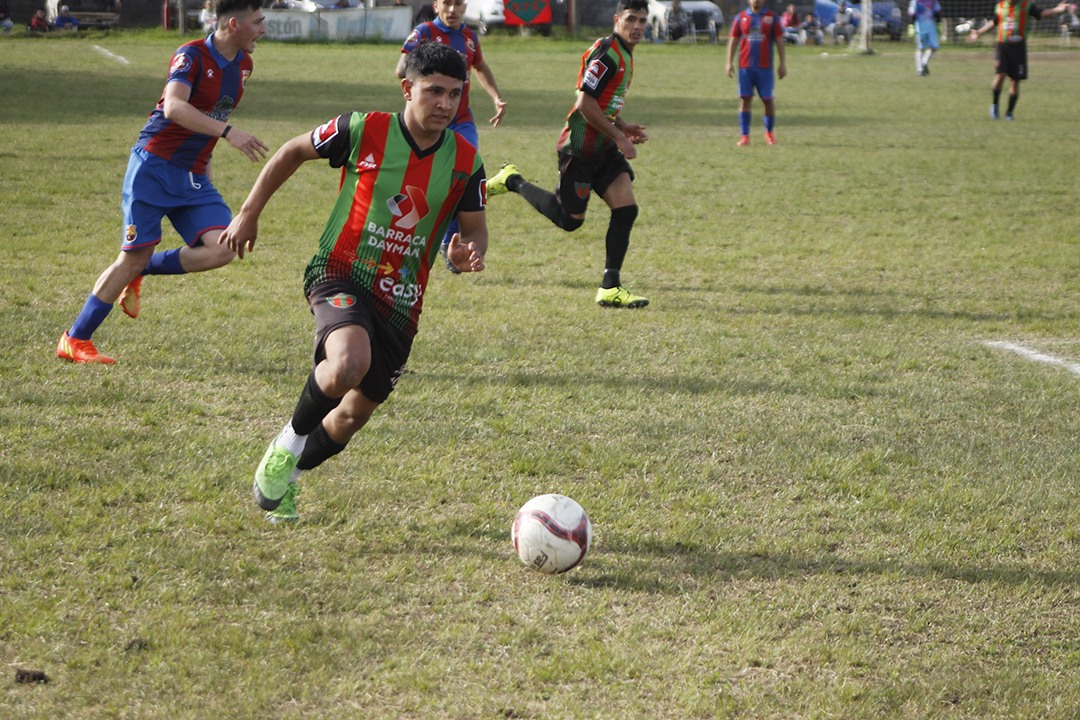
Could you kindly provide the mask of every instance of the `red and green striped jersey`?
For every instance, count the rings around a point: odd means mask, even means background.
[[[318,251],[310,260],[304,278],[305,295],[318,284],[334,280],[349,280],[389,322],[411,338],[415,336],[429,273],[446,228],[457,211],[482,211],[486,203],[486,184],[482,160],[475,147],[454,131],[445,131],[439,143],[420,152],[398,113],[345,113],[314,130],[310,136],[315,149],[335,167],[343,168],[338,196],[320,240]]]
[[[1028,25],[1027,20],[1029,15],[1037,19],[1041,17],[1042,13],[1041,9],[1028,0],[1018,0],[1014,2],[1003,0],[995,6],[995,20],[998,32],[997,37],[999,43],[1013,44],[1025,42]]]
[[[631,51],[615,33],[608,37],[598,40],[583,56],[577,84],[578,93],[584,93],[595,98],[607,117],[613,122],[624,104],[624,99],[631,83],[633,72],[633,60]],[[589,124],[579,111],[571,110],[557,144],[557,151],[577,157],[594,157],[615,148],[614,141]]]

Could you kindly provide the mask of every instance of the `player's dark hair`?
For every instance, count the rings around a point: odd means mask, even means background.
[[[465,61],[456,50],[446,44],[431,42],[427,42],[418,46],[408,57],[405,70],[406,78],[414,79],[435,74],[441,74],[464,82],[467,78],[467,67]]]
[[[616,10],[616,14],[621,14],[625,11],[628,10],[648,12],[648,0],[619,0]]]
[[[249,11],[253,12],[261,8],[262,4],[260,0],[216,0],[213,4],[215,15],[219,19],[237,15],[245,11]]]

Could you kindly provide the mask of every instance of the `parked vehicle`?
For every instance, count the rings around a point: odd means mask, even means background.
[[[702,34],[708,37],[712,43],[716,43],[718,34],[724,25],[724,16],[719,6],[708,0],[682,0],[681,5],[686,14],[693,19],[692,28],[687,34],[691,37]],[[668,39],[667,14],[671,7],[671,0],[649,0],[648,9],[648,21],[652,39]]]
[[[469,0],[464,13],[464,24],[474,30],[480,35],[486,35],[492,28],[505,27],[504,4],[503,0]]]

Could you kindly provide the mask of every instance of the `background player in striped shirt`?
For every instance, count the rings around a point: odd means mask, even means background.
[[[1065,12],[1068,8],[1066,1],[1049,10],[1042,10],[1029,0],[1001,0],[995,7],[995,18],[981,28],[972,31],[967,42],[974,42],[983,34],[998,27],[998,40],[995,49],[995,74],[992,84],[993,101],[990,110],[991,119],[999,119],[999,99],[1006,75],[1011,81],[1009,103],[1005,119],[1014,120],[1013,111],[1018,100],[1020,91],[1020,81],[1027,79],[1027,57],[1026,38],[1029,16],[1036,19]]]
[[[211,155],[220,136],[255,162],[266,156],[267,146],[258,138],[229,124],[231,112],[238,104],[252,70],[251,52],[265,31],[265,19],[259,3],[248,0],[219,0],[217,5],[218,27],[212,35],[181,46],[174,54],[165,90],[131,151],[123,188],[123,233],[121,251],[116,261],[100,275],[79,316],[58,342],[58,357],[80,363],[114,363],[113,359],[99,353],[90,338],[111,311],[118,298],[125,313],[134,319],[139,313],[142,276],[149,274],[177,274],[210,270],[228,264],[235,255],[216,241],[231,219],[231,211],[212,184]],[[161,221],[166,215],[187,246],[163,252],[153,252],[162,237]]]
[[[268,162],[244,204],[219,241],[242,256],[255,245],[259,216],[272,196],[304,162],[323,158],[342,170],[339,193],[316,251],[305,272],[304,285],[317,325],[314,365],[290,420],[270,444],[255,474],[254,495],[272,523],[298,519],[295,502],[298,476],[340,452],[391,393],[406,364],[416,332],[431,267],[449,220],[457,214],[462,232],[451,239],[447,256],[461,272],[482,272],[487,245],[485,174],[478,150],[458,134],[446,130],[457,111],[467,73],[463,58],[447,45],[426,42],[409,55],[402,88],[406,101],[404,113],[347,113],[286,143]]]
[[[621,285],[621,269],[629,244],[630,233],[638,213],[632,183],[634,176],[628,161],[636,157],[636,145],[648,141],[644,126],[628,123],[619,117],[633,74],[633,49],[643,39],[647,22],[648,0],[619,0],[613,34],[596,42],[583,56],[577,84],[577,98],[557,143],[560,181],[554,194],[524,180],[516,165],[508,163],[488,182],[489,195],[516,192],[557,226],[566,231],[574,231],[583,224],[590,195],[594,190],[612,210],[606,238],[606,258],[601,287],[597,290],[596,301],[600,306],[637,308],[648,305],[648,299],[634,294]]]
[[[458,51],[466,62],[468,72],[457,116],[448,128],[463,135],[469,142],[478,148],[478,132],[469,102],[469,92],[472,74],[474,70],[481,85],[494,101],[496,113],[488,122],[498,128],[506,111],[507,103],[501,96],[492,70],[483,57],[478,36],[463,24],[466,0],[435,0],[433,6],[437,16],[435,20],[417,25],[404,43],[397,67],[398,78],[405,78],[407,56],[423,43],[434,42],[446,44]],[[443,240],[441,252],[444,256],[452,235],[458,231],[459,227],[455,218],[451,223]],[[453,273],[458,271],[448,259],[445,264]]]
[[[755,88],[764,105],[765,138],[768,145],[773,145],[777,142],[773,132],[775,124],[774,86],[775,82],[772,66],[773,46],[777,48],[779,59],[777,74],[782,80],[786,74],[785,51],[782,21],[773,11],[765,9],[765,0],[750,0],[748,9],[740,13],[732,24],[726,58],[726,75],[732,78],[734,55],[737,47],[739,51],[739,87],[740,107],[739,118],[741,135],[737,145],[741,146],[750,145],[750,133],[752,100]]]

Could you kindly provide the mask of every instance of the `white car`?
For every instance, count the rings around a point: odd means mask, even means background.
[[[724,23],[724,16],[719,6],[708,0],[681,0],[681,5],[691,22],[692,28],[687,29],[687,36],[694,37],[703,33],[712,43],[716,43],[718,34]],[[648,21],[653,39],[668,39],[667,16],[672,4],[671,0],[649,0],[648,9]]]
[[[473,29],[480,35],[486,35],[491,28],[504,26],[505,22],[504,7],[504,0],[469,0],[464,13],[464,24]]]

